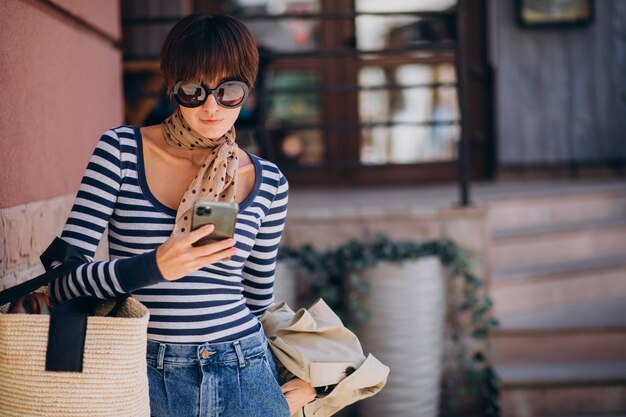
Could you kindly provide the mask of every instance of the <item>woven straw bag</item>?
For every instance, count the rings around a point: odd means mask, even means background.
[[[146,357],[147,329],[149,313],[146,307],[131,297],[121,299],[95,302],[91,299],[77,299],[81,311],[88,304],[90,315],[82,318],[74,305],[63,313],[56,313],[54,309],[51,315],[23,314],[0,314],[0,416],[7,417],[39,416],[44,417],[150,417]],[[57,356],[64,356],[63,348],[81,340],[79,360],[69,363],[77,365],[77,369],[67,370],[67,358],[61,357],[59,363],[55,363],[56,355],[50,352],[57,350]],[[59,332],[55,347],[53,341],[53,327]],[[71,301],[61,305],[57,310],[62,311],[64,306],[71,305]],[[0,293],[0,301],[6,301],[6,294]],[[83,334],[76,334],[81,322]],[[64,264],[60,269],[71,269]],[[55,240],[56,244],[68,245]],[[68,350],[77,350],[72,345]]]

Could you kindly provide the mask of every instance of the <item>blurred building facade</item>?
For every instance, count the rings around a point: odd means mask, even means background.
[[[578,26],[523,27],[519,25],[515,2],[490,1],[489,5],[491,15],[490,42],[490,59],[494,68],[494,87],[498,166],[509,171],[559,167],[566,169],[599,167],[623,169],[626,158],[626,121],[623,116],[626,112],[626,81],[623,75],[626,67],[626,45],[623,40],[626,29],[626,5],[620,1],[597,1],[592,4],[590,23]]]
[[[282,244],[293,247],[308,243],[321,250],[382,232],[395,239],[423,240],[453,238],[485,261],[479,273],[487,278],[501,328],[491,334],[492,360],[502,381],[502,411],[505,416],[592,415],[626,412],[626,269],[626,185],[623,178],[626,159],[626,80],[623,76],[626,60],[626,5],[618,0],[600,1],[431,1],[230,0],[177,2],[184,11],[226,12],[241,16],[255,34],[264,60],[253,106],[239,129],[244,146],[279,164],[291,182],[290,213]],[[137,94],[127,98],[127,117],[139,123],[153,105],[163,105],[155,62],[159,47],[146,48],[140,41],[148,29],[154,38],[163,38],[173,21],[171,3],[128,2],[124,11],[127,39],[126,82]],[[462,173],[458,160],[462,133],[466,142],[469,177],[481,184],[472,188],[472,208],[459,209],[454,183]],[[522,24],[522,13],[551,20],[548,24]],[[580,22],[557,22],[580,13]],[[142,97],[142,83],[150,88],[150,93]]]
[[[626,186],[624,179],[626,153],[626,3],[621,0],[590,0],[590,18],[574,24],[520,25],[521,6],[527,5],[533,17],[575,13],[586,0],[555,0],[547,12],[536,0],[453,0],[127,0],[119,1],[17,0],[6,3],[0,28],[4,93],[0,162],[0,290],[40,272],[38,256],[63,224],[90,153],[102,131],[123,123],[138,125],[158,123],[173,110],[164,93],[157,60],[163,38],[177,19],[194,11],[240,15],[258,39],[263,66],[253,95],[237,123],[240,146],[278,163],[291,183],[290,213],[282,244],[294,247],[307,242],[322,249],[381,232],[393,238],[417,240],[452,238],[484,260],[480,272],[487,280],[502,327],[491,335],[495,360],[503,381],[504,416],[589,415],[626,412]],[[459,142],[463,136],[467,145],[472,207],[458,208]]]

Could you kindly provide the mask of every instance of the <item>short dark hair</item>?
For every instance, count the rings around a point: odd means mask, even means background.
[[[178,22],[169,32],[163,44],[161,51],[160,67],[165,83],[167,95],[171,96],[175,83],[180,80],[210,82],[217,77],[224,77],[248,82],[249,86],[253,88],[258,69],[259,61],[258,51],[255,40],[246,26],[238,19],[231,16],[197,13],[187,16]]]

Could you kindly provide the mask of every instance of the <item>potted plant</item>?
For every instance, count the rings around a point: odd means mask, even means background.
[[[389,386],[360,411],[364,416],[373,415],[437,415],[455,416],[464,413],[468,397],[473,400],[472,406],[485,416],[499,416],[497,380],[487,360],[486,349],[487,331],[498,324],[490,315],[491,302],[483,289],[483,280],[475,274],[471,255],[448,239],[421,243],[393,241],[380,235],[373,239],[354,240],[320,254],[309,245],[296,249],[285,249],[282,256],[295,260],[300,267],[314,277],[312,288],[316,295],[323,298],[343,320],[345,324],[357,331],[365,348],[370,350],[391,368]],[[443,388],[445,401],[439,406],[439,386]],[[440,378],[443,372],[446,376],[442,383]],[[398,378],[394,384],[394,373]]]

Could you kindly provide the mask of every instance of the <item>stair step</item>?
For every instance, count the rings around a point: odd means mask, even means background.
[[[522,238],[534,236],[541,236],[553,234],[572,233],[588,230],[603,229],[626,226],[626,213],[623,216],[617,217],[593,219],[573,222],[557,222],[548,224],[532,226],[501,229],[492,229],[492,238],[497,239],[501,239]]]
[[[560,222],[575,222],[601,218],[621,217],[626,216],[626,187],[624,182],[613,184],[603,184],[569,190],[564,189],[556,192],[551,190],[549,195],[542,195],[534,196],[527,193],[524,197],[493,200],[489,206],[489,224],[492,230],[497,229],[523,228]],[[545,186],[540,188],[550,189]]]
[[[501,412],[504,417],[532,417],[542,415],[587,415],[620,414],[626,413],[626,361],[613,362],[553,364],[555,363],[499,365],[494,368],[501,380]]]
[[[603,269],[607,269],[618,268],[626,266],[626,253],[619,253],[606,256],[598,256],[590,258],[569,260],[567,261],[544,264],[524,265],[515,267],[496,269],[492,270],[492,281],[508,281],[532,278],[531,279],[565,275],[573,273],[578,273]]]
[[[503,390],[501,396],[501,416],[506,417],[527,417],[563,415],[581,416],[588,415],[596,416],[617,415],[626,414],[626,385],[610,385],[603,385],[573,386],[567,387],[511,388]]]
[[[558,385],[559,386],[574,385],[621,384],[626,384],[626,361],[619,361],[615,362],[592,362],[570,363],[536,363],[514,364],[502,364],[494,366],[504,388],[514,386],[529,386],[533,387]]]
[[[518,231],[515,235],[510,230],[506,237],[501,236],[492,239],[490,250],[490,257],[493,270],[498,271],[523,267],[527,265],[542,265],[586,259],[602,256],[615,256],[626,252],[626,220],[618,219],[605,219],[601,221],[586,222],[578,225],[573,225],[546,227],[539,234],[539,230],[525,231]]]
[[[600,414],[580,414],[572,415],[574,414],[562,415],[558,414],[560,415],[540,416],[536,416],[539,417],[626,417],[626,414],[607,414],[604,413]]]
[[[489,289],[501,327],[490,332],[491,360],[501,380],[501,408],[503,417],[572,416],[581,417],[626,415],[626,183],[622,181],[613,184],[562,189],[553,187],[550,193],[490,201],[488,219],[491,241],[489,252],[491,283]]]
[[[508,329],[566,329],[596,327],[626,327],[626,296],[601,300],[558,306],[531,312],[498,316],[502,329]]]
[[[490,293],[494,302],[494,311],[497,316],[534,311],[562,305],[591,302],[608,298],[626,297],[626,254],[585,260],[571,261],[553,264],[522,267],[495,272],[490,287]]]
[[[500,329],[492,330],[489,335],[491,352],[490,357],[492,362],[496,364],[539,363],[604,362],[626,361],[626,327],[622,328],[587,328],[565,329],[520,329],[516,330]]]

